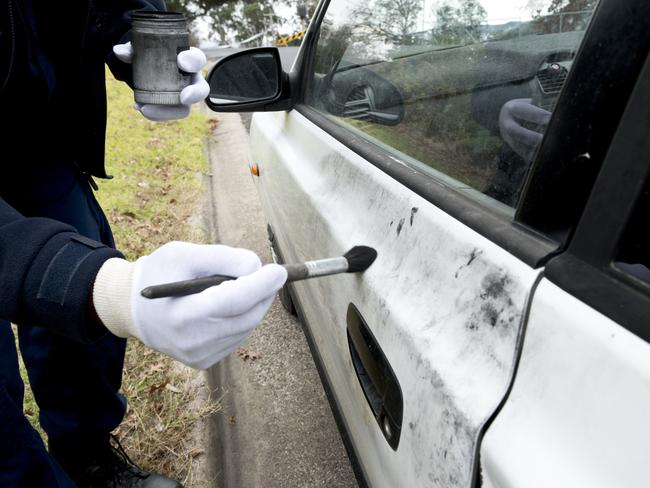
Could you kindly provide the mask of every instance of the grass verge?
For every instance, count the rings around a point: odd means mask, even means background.
[[[160,123],[150,122],[132,108],[132,91],[125,85],[109,77],[107,84],[109,107],[106,158],[108,172],[114,174],[114,179],[102,185],[97,195],[113,228],[118,248],[132,261],[171,240],[206,242],[206,235],[195,222],[198,208],[204,195],[201,174],[208,170],[203,142],[210,129],[207,117],[195,111],[185,120]],[[201,444],[194,434],[196,424],[219,409],[218,405],[207,401],[207,391],[198,392],[197,388],[208,388],[203,381],[196,381],[199,374],[131,339],[127,350],[122,389],[129,403],[127,415],[117,432],[128,453],[144,468],[181,480],[186,487],[199,486],[203,475],[194,471],[196,458],[204,454]]]

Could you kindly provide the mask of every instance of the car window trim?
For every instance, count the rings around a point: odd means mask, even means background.
[[[650,56],[647,56],[643,70],[638,79],[586,206],[584,213],[566,252],[548,262],[545,273],[548,279],[563,289],[616,322],[645,341],[650,342],[650,326],[647,321],[650,316],[650,285],[634,278],[613,265],[620,241],[641,194],[650,179],[650,121],[647,116],[650,111]]]
[[[643,0],[601,0],[598,4],[552,115],[544,138],[526,179],[515,219],[563,242],[564,248],[584,209],[623,112],[646,58],[650,44],[650,3]]]
[[[315,50],[319,37],[321,22],[325,16],[331,0],[321,0],[317,6],[313,17],[310,23],[289,76],[292,91],[295,95],[295,99],[296,105],[302,104],[305,99],[306,93],[306,89],[309,83],[309,78],[315,55]]]

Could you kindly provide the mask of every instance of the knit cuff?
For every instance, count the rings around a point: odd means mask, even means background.
[[[111,258],[104,263],[100,269],[95,280],[93,290],[93,303],[98,316],[107,329],[117,336],[122,337],[136,337],[136,329],[131,312],[131,290],[135,264],[119,258]]]

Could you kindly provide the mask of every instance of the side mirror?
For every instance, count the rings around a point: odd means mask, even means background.
[[[212,69],[207,79],[210,87],[210,92],[206,102],[209,108],[216,112],[242,112],[291,110],[292,106],[288,76],[282,69],[278,48],[273,47],[250,49],[235,53],[218,61]]]

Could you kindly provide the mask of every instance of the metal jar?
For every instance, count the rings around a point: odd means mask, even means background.
[[[183,72],[179,69],[177,62],[177,56],[181,51],[189,49],[189,34],[186,21],[182,13],[171,12],[153,12],[145,11],[132,13],[132,37],[133,56],[132,65],[135,101],[140,104],[180,105],[180,93],[183,88],[189,85],[191,75]]]

